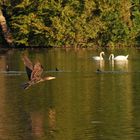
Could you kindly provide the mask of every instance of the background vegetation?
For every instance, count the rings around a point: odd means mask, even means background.
[[[138,46],[140,43],[140,0],[17,0],[0,0],[0,6],[6,18],[8,26],[9,26],[13,35],[14,40],[15,44],[19,45],[34,46],[44,46],[67,47],[96,47],[100,46],[104,47],[131,46]],[[0,41],[3,39],[0,37]]]

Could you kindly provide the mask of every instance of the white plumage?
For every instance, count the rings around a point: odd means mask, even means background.
[[[95,60],[104,60],[103,55],[105,55],[104,52],[100,52],[100,55],[98,56],[93,56],[92,58]]]
[[[114,54],[110,54],[109,59],[110,60],[123,61],[127,60],[129,55],[123,56],[125,55],[121,55],[114,57]]]

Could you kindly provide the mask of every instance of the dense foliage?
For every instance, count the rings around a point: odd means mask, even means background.
[[[6,12],[7,21],[12,31],[14,38],[15,43],[19,45],[34,46],[41,46],[72,47],[84,47],[107,46],[111,47],[122,46],[134,46],[140,44],[140,0],[17,0],[1,0],[1,6]]]

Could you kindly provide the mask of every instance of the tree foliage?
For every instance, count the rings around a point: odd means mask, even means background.
[[[18,0],[20,1],[12,0],[0,0],[0,7],[6,6],[7,19],[12,31],[14,36],[14,40],[17,45],[36,46],[41,46],[72,47],[84,47],[107,46],[111,47],[120,46],[132,46],[139,45],[140,41],[140,0]]]

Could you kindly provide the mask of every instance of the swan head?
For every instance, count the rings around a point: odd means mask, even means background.
[[[100,58],[103,59],[103,55],[104,55],[106,54],[102,51],[101,53],[100,51]]]
[[[100,51],[100,55],[104,55],[106,54],[102,51],[101,53]]]
[[[103,60],[103,55],[105,55],[104,52],[100,52],[100,55],[98,56],[93,56],[93,59],[96,60]]]
[[[109,59],[109,60],[113,60],[114,58],[114,54],[110,54]]]

